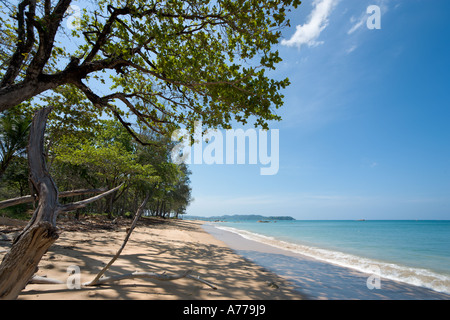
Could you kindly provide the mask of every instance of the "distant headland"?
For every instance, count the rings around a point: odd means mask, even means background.
[[[229,222],[244,221],[268,222],[273,221],[286,221],[297,220],[290,216],[273,216],[251,215],[242,215],[237,214],[233,215],[226,215],[218,216],[206,217],[186,215],[182,218],[192,220],[216,221],[225,221]]]

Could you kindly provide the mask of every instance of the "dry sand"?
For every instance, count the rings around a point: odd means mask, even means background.
[[[205,300],[212,299],[243,300],[269,300],[273,299],[290,300],[303,298],[299,292],[294,290],[289,282],[238,255],[223,243],[204,231],[199,222],[174,220],[155,223],[144,219],[135,229],[121,255],[107,272],[107,276],[140,271],[174,274],[190,269],[194,270],[192,274],[212,283],[216,286],[217,290],[192,279],[184,278],[172,281],[164,281],[145,279],[129,279],[98,287],[85,287],[69,290],[66,284],[51,285],[37,284],[29,284],[18,298],[24,300],[51,299],[69,299],[110,300],[114,299],[157,300]],[[95,276],[114,255],[121,245],[126,233],[126,227],[132,221],[124,220],[114,227],[109,222],[97,223],[59,223],[64,229],[59,239],[44,256],[40,262],[38,275],[65,281],[68,277],[67,268],[71,266],[79,266],[82,283],[92,280]],[[0,239],[0,250],[5,249],[11,244],[6,240],[12,236],[3,229],[4,233]],[[0,253],[1,259],[5,253]]]

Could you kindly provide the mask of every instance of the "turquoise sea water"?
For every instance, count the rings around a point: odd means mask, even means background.
[[[378,272],[381,277],[428,288],[450,294],[450,221],[307,221],[298,221],[280,221],[267,223],[247,222],[240,222],[214,223],[216,227],[239,234],[246,238],[305,255],[319,260],[369,273]]]

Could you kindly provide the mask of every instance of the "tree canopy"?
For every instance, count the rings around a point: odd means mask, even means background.
[[[112,189],[124,181],[129,187],[120,194],[151,189],[153,201],[149,201],[157,215],[174,208],[183,213],[186,206],[186,199],[190,199],[189,170],[184,167],[175,168],[168,158],[170,143],[165,137],[178,127],[184,126],[193,130],[195,120],[201,120],[204,126],[229,128],[234,121],[244,124],[251,118],[255,125],[267,128],[269,121],[281,119],[275,112],[283,103],[281,90],[289,84],[288,79],[276,80],[267,76],[267,71],[273,70],[281,60],[277,51],[273,49],[280,37],[282,28],[289,25],[286,15],[290,8],[296,8],[301,2],[297,0],[191,0],[179,1],[109,0],[76,2],[69,0],[23,0],[10,2],[0,1],[0,110],[2,114],[2,143],[16,137],[18,151],[2,148],[5,164],[2,175],[10,162],[11,154],[18,155],[23,148],[31,110],[52,105],[47,135],[51,169],[62,190],[89,184],[92,188],[107,187]],[[18,182],[9,185],[24,193],[24,175],[15,175],[9,172],[8,177]],[[16,172],[23,172],[24,158],[16,157],[18,162],[13,165]],[[151,145],[150,151],[131,141],[130,136],[142,145]],[[121,123],[122,129],[112,122],[104,121],[105,117]],[[110,203],[115,201],[111,194]]]
[[[170,149],[171,143],[162,137],[148,133],[145,139],[155,144],[151,146],[142,146],[136,142],[132,138],[120,124],[112,120],[103,120],[99,126],[98,131],[93,135],[82,139],[78,136],[66,136],[53,143],[50,156],[52,175],[63,191],[88,186],[94,189],[105,187],[109,190],[124,184],[121,192],[106,197],[106,202],[96,203],[95,212],[107,212],[110,216],[114,213],[122,215],[128,212],[137,210],[137,199],[149,195],[151,200],[146,207],[155,214],[164,215],[172,213],[177,214],[183,213],[190,201],[189,171],[185,167],[179,166],[170,162]]]
[[[290,6],[297,7],[299,0],[190,0],[180,1],[140,0],[115,0],[90,2],[74,17],[72,0],[23,0],[19,2],[2,3],[0,42],[0,112],[39,96],[38,103],[67,99],[68,92],[77,96],[77,105],[61,106],[68,115],[76,112],[100,114],[105,113],[116,117],[134,138],[139,139],[132,125],[132,118],[141,126],[162,133],[173,130],[174,126],[183,125],[191,127],[194,120],[201,120],[206,127],[228,127],[233,120],[245,124],[250,116],[254,116],[255,124],[267,128],[267,121],[280,119],[274,112],[283,104],[281,90],[289,84],[288,79],[280,80],[269,79],[265,71],[272,69],[282,60],[273,48],[281,35],[280,28],[290,24],[285,15]],[[68,23],[70,18],[77,19],[76,29]]]

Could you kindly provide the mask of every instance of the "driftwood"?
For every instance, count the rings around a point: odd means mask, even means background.
[[[34,190],[30,193],[37,195],[39,199],[37,208],[29,222],[13,242],[12,246],[3,259],[0,265],[0,299],[15,299],[33,276],[43,255],[59,237],[56,220],[59,213],[73,210],[101,198],[117,190],[120,186],[97,196],[81,201],[66,205],[59,205],[58,200],[58,190],[52,178],[48,172],[45,159],[44,140],[44,133],[48,116],[53,108],[49,107],[36,111],[30,128],[28,148],[28,163],[30,171],[30,184]]]
[[[56,279],[44,277],[36,275],[35,275],[30,279],[29,283],[36,284],[64,284],[65,282]]]

